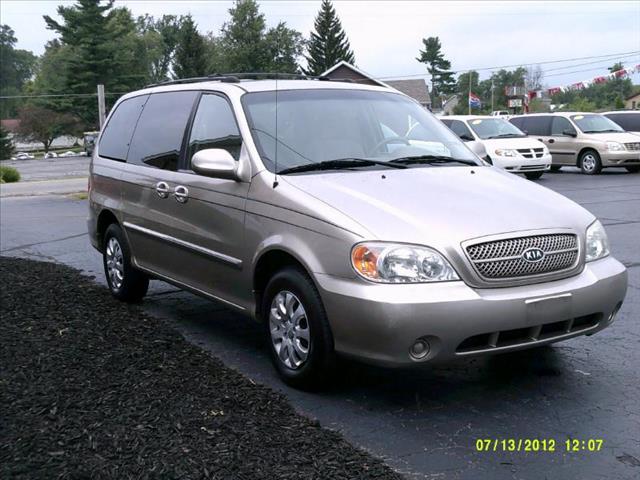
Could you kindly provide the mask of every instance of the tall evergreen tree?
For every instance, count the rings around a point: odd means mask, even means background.
[[[424,49],[420,51],[420,55],[416,60],[427,65],[427,72],[431,75],[432,87],[431,97],[436,102],[440,95],[454,93],[456,85],[454,74],[451,70],[451,63],[445,59],[444,55],[441,50],[441,44],[438,37],[430,37],[422,40]]]
[[[44,16],[47,28],[56,31],[60,36],[59,41],[61,46],[65,48],[64,63],[58,65],[58,74],[64,78],[64,91],[55,93],[92,94],[98,84],[104,84],[107,92],[124,92],[143,86],[147,79],[145,66],[136,55],[137,41],[135,24],[129,11],[124,8],[113,9],[113,0],[77,0],[76,4],[69,6],[58,6],[57,13],[63,19],[59,22],[48,16]],[[98,126],[97,103],[95,97],[76,98],[71,106],[71,113],[78,115],[87,125]]]
[[[10,159],[14,151],[14,146],[12,141],[7,130],[0,126],[0,160]]]
[[[37,62],[37,58],[32,52],[15,48],[16,41],[15,32],[7,25],[0,25],[0,95],[17,95],[23,92],[24,87],[33,75],[35,71]],[[0,103],[0,118],[11,118],[16,117],[19,103],[19,99],[3,99]]]
[[[259,12],[259,6],[255,0],[238,0],[229,11],[231,17],[230,21],[225,23],[222,29],[220,40],[224,56],[225,69],[232,72],[265,72],[268,68],[269,62],[267,48],[264,38],[265,32],[265,19],[263,14]]]
[[[350,45],[349,41],[333,6],[330,0],[323,0],[321,6],[320,10],[315,20],[314,27],[315,31],[311,33],[311,37],[307,47],[307,55],[305,55],[307,62],[307,68],[303,71],[309,75],[319,75],[340,61],[345,61],[351,64],[355,64],[355,57]]]
[[[191,16],[192,15],[188,15],[183,19],[178,36],[178,42],[175,51],[175,56],[173,69],[175,78],[185,78],[203,76],[207,74],[208,67],[207,63],[205,41],[201,34],[197,31],[197,27]]]

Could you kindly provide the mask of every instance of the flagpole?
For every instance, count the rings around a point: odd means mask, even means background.
[[[468,106],[468,114],[471,115],[471,102],[470,97],[471,93],[472,83],[471,71],[470,70],[468,74],[469,76],[469,87]]]

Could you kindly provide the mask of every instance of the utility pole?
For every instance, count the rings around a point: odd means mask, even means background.
[[[104,84],[98,84],[97,87],[98,106],[99,120],[99,124],[101,130],[105,120],[105,99]]]
[[[494,104],[494,81],[492,77],[491,82],[491,110],[492,112],[495,111]]]

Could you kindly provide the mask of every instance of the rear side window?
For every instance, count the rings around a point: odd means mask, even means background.
[[[621,113],[619,114],[612,114],[604,115],[608,118],[624,129],[626,131],[636,132],[640,132],[640,113]]]
[[[225,149],[232,155],[235,160],[239,159],[242,140],[232,109],[228,102],[221,96],[212,94],[204,94],[200,100],[197,112],[194,119],[189,142],[189,163],[192,156],[198,151],[204,149]]]
[[[552,116],[532,116],[530,117],[521,117],[522,122],[521,126],[516,124],[516,126],[522,130],[527,132],[528,135],[532,135],[549,136],[551,133],[551,124]]]
[[[195,91],[159,93],[151,95],[144,108],[135,131],[127,159],[129,163],[174,171],[178,170],[178,163],[185,130],[190,116],[194,101],[199,93]]]
[[[122,161],[126,160],[132,135],[143,107],[148,98],[148,95],[141,95],[122,101],[116,108],[106,125],[99,144],[99,156],[107,158]]]

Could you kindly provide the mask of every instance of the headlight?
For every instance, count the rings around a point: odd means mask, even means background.
[[[609,151],[624,151],[625,149],[624,145],[618,142],[610,141],[609,140],[606,144]]]
[[[607,235],[604,228],[600,222],[597,220],[589,226],[586,231],[586,251],[585,258],[586,262],[593,261],[609,255],[609,244]]]
[[[514,157],[518,155],[518,151],[511,149],[496,149],[495,152],[496,155],[501,156],[510,157]]]
[[[381,242],[369,242],[355,245],[352,250],[351,255],[352,264],[357,273],[368,280],[384,283],[415,283],[449,281],[460,279],[455,271],[444,257],[436,251],[427,247]]]

